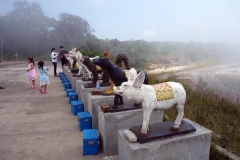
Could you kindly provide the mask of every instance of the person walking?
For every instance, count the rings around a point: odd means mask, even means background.
[[[51,51],[52,65],[53,63],[54,69],[54,77],[58,77],[57,74],[57,60],[58,54],[55,49],[56,48],[52,48]]]
[[[40,71],[40,90],[39,88],[40,93],[46,94],[47,93],[46,88],[47,90],[47,84],[50,84],[49,79],[47,75],[48,68],[44,66],[44,62],[43,61],[39,61],[38,63],[38,67]],[[43,88],[44,90],[44,91],[42,90]]]
[[[27,60],[28,64],[27,73],[26,73],[28,81],[31,81],[32,85],[30,87],[31,90],[37,88],[35,86],[36,76],[36,72],[34,66],[34,62],[33,57],[28,57]]]
[[[62,67],[62,69],[64,65],[68,65],[68,60],[66,58],[66,54],[70,52],[65,50],[64,49],[64,48],[61,44],[60,49],[61,50],[59,56],[61,60]]]

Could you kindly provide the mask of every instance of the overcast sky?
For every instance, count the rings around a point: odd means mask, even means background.
[[[240,45],[240,0],[28,0],[29,3],[35,2],[39,3],[45,15],[57,19],[59,14],[64,13],[68,13],[79,16],[88,21],[91,27],[95,29],[94,35],[101,39],[117,39],[121,41],[128,40],[136,40],[143,39],[147,41],[180,41],[187,42],[191,41],[198,42],[221,42],[236,45]],[[13,0],[0,0],[0,15],[4,15],[13,9]]]

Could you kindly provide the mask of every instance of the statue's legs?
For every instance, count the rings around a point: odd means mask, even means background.
[[[111,80],[111,84],[110,87],[104,94],[110,95],[108,94],[114,94],[113,88],[114,86],[114,84]]]
[[[119,96],[119,103],[117,104],[122,105],[124,104],[123,99],[123,97],[121,96]]]
[[[76,58],[73,58],[73,62],[72,67],[74,70],[76,67]]]
[[[91,75],[91,73],[87,67],[83,64],[83,67],[87,73],[87,75],[89,79],[92,78]]]
[[[103,71],[102,78],[102,82],[100,84],[101,87],[105,87],[110,85],[109,81],[108,77],[109,78]]]
[[[114,109],[118,109],[119,95],[116,95],[115,93],[114,101],[114,105],[111,107]]]
[[[78,75],[80,76],[83,69],[82,65],[80,63],[79,66],[79,70]],[[83,75],[84,77],[84,72]]]

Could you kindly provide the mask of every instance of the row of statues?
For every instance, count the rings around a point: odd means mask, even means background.
[[[115,64],[109,59],[110,55],[106,49],[103,53],[104,57],[100,57],[98,56],[91,58],[87,56],[83,56],[79,50],[74,49],[69,52],[68,60],[74,64],[75,62],[79,69],[78,75],[82,74],[83,78],[90,79],[93,77],[91,83],[84,86],[87,88],[95,87],[98,79],[98,74],[101,70],[103,79],[101,86],[109,86],[109,84],[106,77],[110,78],[111,82],[111,85],[107,93],[115,93],[114,104],[111,108],[116,109],[120,106],[124,104],[123,97],[133,102],[137,105],[141,106],[143,110],[143,121],[141,131],[141,136],[145,138],[149,129],[149,122],[151,113],[155,109],[163,110],[176,106],[178,113],[177,117],[175,120],[171,129],[173,131],[178,131],[184,114],[184,106],[186,99],[186,93],[183,87],[180,83],[173,82],[169,82],[152,85],[148,85],[148,77],[146,72],[142,70],[130,69],[126,55],[122,54],[118,54]],[[126,70],[121,69],[122,60],[125,64]]]

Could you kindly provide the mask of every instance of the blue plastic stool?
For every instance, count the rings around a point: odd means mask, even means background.
[[[69,82],[69,80],[67,78],[63,78],[62,81],[63,85],[65,82]]]
[[[78,96],[76,92],[70,92],[69,95],[69,104],[71,104],[71,101],[77,101],[78,100]]]
[[[98,153],[98,130],[96,129],[84,129],[83,132],[83,155],[97,155]]]
[[[71,89],[71,84],[68,82],[66,82],[62,85],[64,85],[65,92],[67,89]]]
[[[61,75],[59,76],[61,80],[68,77],[64,76],[66,75]]]
[[[84,104],[82,102],[78,101],[71,101],[71,112],[75,117],[78,113],[79,112],[84,112]]]
[[[68,89],[66,90],[66,94],[69,98],[69,94],[70,92],[74,92],[74,90],[73,89]]]
[[[80,131],[83,131],[85,129],[92,129],[92,118],[89,112],[79,112],[77,113],[78,117],[78,124]]]

